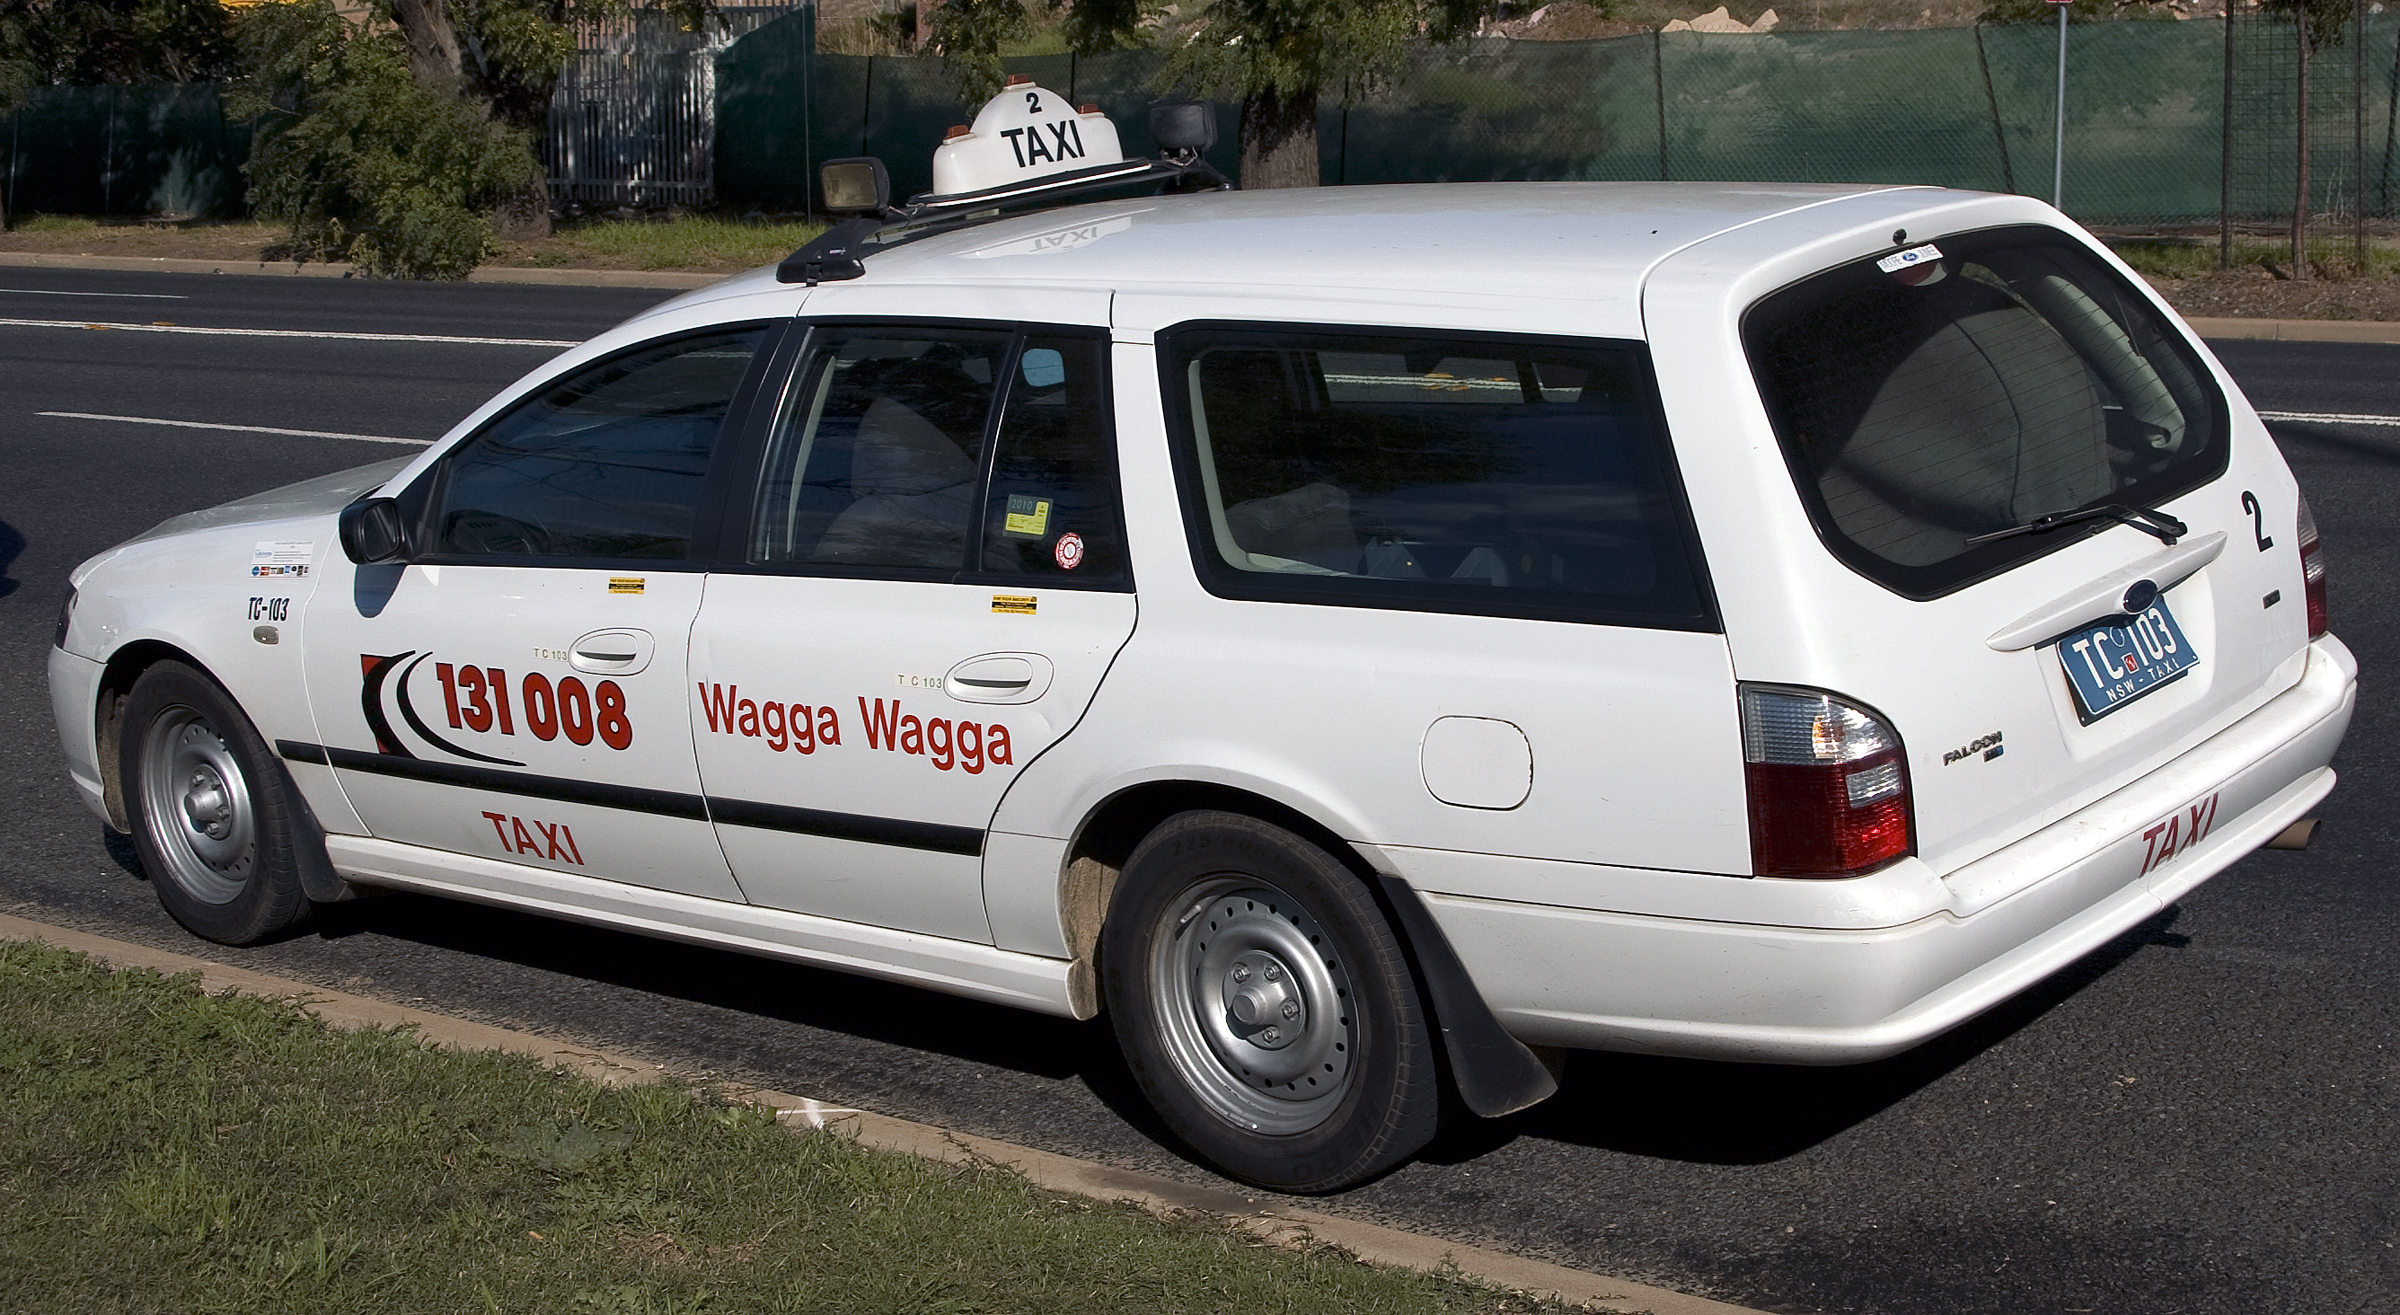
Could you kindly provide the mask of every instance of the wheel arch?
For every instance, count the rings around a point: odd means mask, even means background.
[[[1099,1012],[1097,959],[1101,936],[1125,862],[1146,835],[1177,813],[1206,809],[1238,813],[1277,825],[1320,847],[1352,872],[1372,895],[1395,932],[1441,1036],[1452,1083],[1463,1104],[1481,1116],[1494,1117],[1534,1105],[1557,1091],[1554,1059],[1537,1053],[1503,1029],[1420,896],[1400,876],[1380,872],[1352,845],[1325,823],[1292,805],[1240,787],[1192,780],[1165,780],[1132,785],[1104,799],[1088,813],[1070,843],[1060,877],[1059,911],[1073,961],[1068,988],[1078,1016],[1091,1017]]]
[[[224,686],[201,660],[181,647],[159,639],[145,638],[121,645],[105,660],[93,711],[96,740],[95,760],[100,776],[109,826],[121,834],[132,834],[132,825],[122,790],[121,733],[120,721],[124,705],[142,674],[161,661],[177,661],[192,668],[223,690]]]
[[[208,665],[186,649],[160,638],[143,638],[119,646],[104,663],[94,709],[96,743],[95,751],[109,827],[130,836],[133,828],[123,791],[122,736],[121,718],[124,705],[142,675],[161,662],[172,661],[185,665],[211,684],[245,720],[250,716],[243,704]],[[357,893],[333,868],[325,846],[325,832],[303,792],[290,779],[288,770],[273,755],[273,744],[268,742],[269,760],[274,769],[284,773],[299,835],[296,847],[302,888],[312,901],[326,903],[351,898]]]

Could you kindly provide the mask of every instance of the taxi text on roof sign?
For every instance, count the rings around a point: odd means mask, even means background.
[[[1095,166],[1120,163],[1125,159],[1115,125],[1097,110],[1081,110],[1061,96],[1026,81],[1013,83],[982,107],[968,131],[954,132],[934,153],[933,192],[940,197],[978,191]]]

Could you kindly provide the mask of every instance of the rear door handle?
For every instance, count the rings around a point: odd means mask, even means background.
[[[614,628],[589,633],[575,640],[569,650],[569,663],[578,670],[598,675],[633,675],[646,668],[655,653],[655,641],[647,631],[622,628]]]
[[[1049,687],[1055,674],[1050,660],[1038,654],[1017,652],[979,655],[956,664],[944,677],[943,687],[950,696],[961,701],[992,704],[1027,703],[1039,698]]]

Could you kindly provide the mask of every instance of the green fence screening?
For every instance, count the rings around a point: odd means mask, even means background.
[[[1348,106],[1329,99],[1320,114],[1322,178],[1327,184],[1506,179],[1628,179],[1909,182],[2050,196],[2057,33],[2048,25],[1920,30],[1745,34],[1668,33],[1589,42],[1485,41],[1419,50],[1392,84]],[[2214,20],[2080,24],[2069,31],[2065,208],[2081,221],[2106,224],[2205,224],[2220,218],[2267,225],[2289,218],[2296,188],[2296,37],[2288,25],[2246,10],[2231,27]],[[715,182],[720,203],[776,210],[809,208],[817,164],[851,154],[882,156],[902,197],[930,187],[930,154],[948,126],[971,119],[938,60],[813,54],[814,11],[802,8],[735,41],[717,57]],[[249,127],[225,121],[215,86],[40,88],[7,122],[5,193],[10,212],[221,215],[241,212]],[[2371,16],[2360,16],[2319,45],[2312,80],[2312,210],[2325,216],[2400,218],[2394,89],[2400,86],[2400,12]],[[1112,115],[1130,152],[1150,153],[1145,119],[1158,52],[1011,59],[1009,68]],[[1235,169],[1234,107],[1220,106],[1216,165]]]
[[[1920,183],[2051,196],[2058,32],[2046,25],[1921,30],[1740,34],[1682,32],[1583,42],[1484,41],[1419,51],[1392,85],[1349,106],[1329,102],[1320,113],[1322,178],[1327,184],[1507,179],[1645,179]],[[2084,24],[2069,29],[2065,209],[2087,223],[2196,224],[2219,218],[2225,147],[2226,25],[2205,21]],[[810,55],[778,24],[737,42],[719,64],[720,97],[746,96],[755,47],[772,46],[786,91],[807,81],[808,163],[853,153],[882,156],[902,197],[930,185],[930,155],[947,126],[970,118],[936,59]],[[2319,203],[2392,215],[2392,85],[2400,76],[2400,14],[2352,29],[2339,56],[2320,53],[2317,83]],[[2236,218],[2269,218],[2291,210],[2293,107],[2271,84],[2291,55],[2268,44],[2237,59],[2237,159],[2231,207]],[[1148,149],[1142,114],[1161,55],[1127,52],[1096,58],[1053,56],[1008,61],[1008,68],[1110,112],[1131,150]],[[806,205],[809,175],[792,128],[756,137],[723,116],[717,176],[729,199],[793,210]],[[1221,107],[1219,165],[1233,166],[1233,111]],[[2352,50],[2368,52],[2373,78],[2352,78]],[[796,123],[804,107],[788,97],[773,112]],[[2366,125],[2364,155],[2348,146],[2358,124]]]
[[[39,212],[99,215],[223,216],[243,212],[245,183],[239,169],[248,156],[251,135],[247,124],[227,122],[214,84],[149,84],[145,85],[37,88],[6,121],[6,175],[0,182],[10,215]]]

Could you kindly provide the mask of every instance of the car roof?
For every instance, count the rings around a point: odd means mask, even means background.
[[[1635,298],[1645,272],[1670,253],[1715,234],[1834,203],[1868,201],[1862,209],[1899,214],[1962,195],[1931,188],[1833,184],[1594,182],[1517,182],[1339,187],[1161,196],[1060,207],[929,235],[866,256],[864,276],[843,290],[885,286],[1028,284],[1115,289],[1183,287],[1236,295],[1247,286],[1287,298],[1300,289],[1373,289],[1429,296]],[[775,291],[771,272],[757,271],[718,286],[715,297]]]

